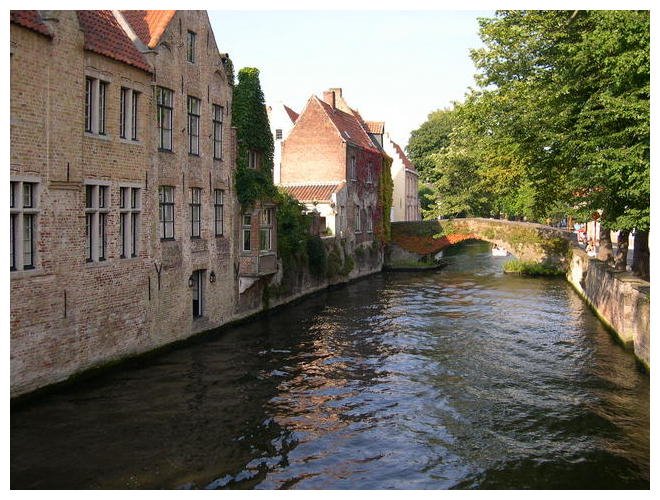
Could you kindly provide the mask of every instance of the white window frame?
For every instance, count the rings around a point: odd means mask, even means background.
[[[252,219],[252,214],[245,214],[245,213],[241,215],[242,229],[241,248],[243,252],[251,252],[251,241]]]
[[[349,165],[349,176],[351,181],[357,181],[357,170],[356,159],[354,155],[353,154],[350,158]]]
[[[197,187],[190,187],[190,202],[189,206],[190,220],[190,238],[197,239],[201,238],[201,209],[202,189]]]
[[[224,190],[218,189],[214,189],[214,234],[217,238],[224,235]]]
[[[248,150],[248,168],[256,170],[260,169],[261,163],[261,152],[256,150]]]
[[[272,237],[274,217],[274,209],[270,208],[263,208],[261,212],[260,231],[260,252],[267,253],[272,251]]]
[[[108,214],[110,210],[110,183],[93,180],[85,180],[84,185],[85,189],[84,194],[86,222],[85,221],[86,255],[86,262],[100,262],[108,260],[108,239],[107,235],[108,221]],[[88,201],[88,192],[90,195]]]
[[[109,81],[92,75],[86,75],[85,80],[85,133],[93,135],[103,136],[107,136],[107,98]]]
[[[221,160],[223,157],[223,128],[224,108],[219,105],[213,104],[213,155],[214,159]]]
[[[188,30],[187,35],[187,49],[186,58],[187,62],[192,63],[196,63],[196,33],[192,31]]]
[[[200,131],[201,109],[201,99],[189,95],[187,98],[188,126],[189,150],[189,154],[199,156],[200,154]]]
[[[357,233],[361,233],[361,216],[360,209],[359,205],[355,205],[355,227],[354,232]]]
[[[134,184],[122,184],[119,188],[119,234],[120,258],[134,258],[139,255],[139,251],[142,199],[142,192],[141,187]]]
[[[128,87],[124,87],[122,86],[120,90],[120,138],[129,141],[138,142],[138,103],[140,92]]]
[[[32,177],[10,177],[10,271],[12,272],[36,269],[38,262],[37,243],[39,214],[40,210],[40,179]],[[29,264],[25,252],[26,241],[25,236],[26,221],[30,221],[29,243],[30,247],[29,256]],[[31,195],[31,206],[25,206],[24,193],[25,185],[30,185]]]
[[[159,135],[159,150],[164,151],[173,151],[173,122],[174,100],[174,91],[165,87],[158,86],[156,90],[157,116],[157,124]]]
[[[366,183],[370,185],[373,184],[373,179],[372,164],[370,161],[367,166],[367,170]]]
[[[159,235],[161,240],[175,240],[175,187],[168,185],[161,185],[158,192],[159,196]],[[165,219],[166,211],[167,213],[166,207],[171,207],[171,219]],[[171,229],[171,235],[168,235],[168,228]]]
[[[367,219],[366,221],[367,229],[367,233],[373,233],[373,211],[371,207],[368,207],[366,215]]]

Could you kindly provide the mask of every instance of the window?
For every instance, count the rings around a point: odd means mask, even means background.
[[[193,31],[188,31],[187,38],[187,61],[193,63],[195,62],[195,53],[196,37],[196,33],[192,32]]]
[[[373,214],[372,209],[373,208],[369,207],[366,214],[367,218],[366,222],[367,226],[367,232],[372,234],[373,230]]]
[[[214,232],[215,236],[222,236],[224,229],[223,225],[224,211],[223,205],[224,191],[216,189],[214,192]]]
[[[121,251],[120,258],[136,257],[138,253],[139,230],[140,222],[141,200],[141,192],[139,188],[131,187],[120,187],[120,241]]]
[[[199,238],[201,233],[201,188],[190,188],[191,195],[190,210],[191,232],[191,238]]]
[[[355,232],[357,233],[361,232],[361,220],[360,207],[357,205],[355,205]]]
[[[191,277],[192,283],[192,306],[193,318],[200,318],[203,314],[203,289],[205,270],[197,270],[192,273]]]
[[[353,182],[357,180],[356,165],[356,160],[354,156],[351,156],[350,160],[349,173],[350,178]]]
[[[261,153],[258,151],[253,150],[249,150],[248,153],[248,167],[252,169],[258,169],[260,168],[261,160]]]
[[[107,259],[107,215],[109,210],[108,197],[108,185],[86,184],[85,189],[86,237],[86,258],[87,262],[103,261]]]
[[[35,265],[36,239],[36,225],[38,213],[38,184],[34,182],[10,181],[10,271],[29,269],[34,269]]]
[[[214,159],[222,159],[222,155],[223,151],[222,149],[223,131],[223,119],[224,107],[217,105],[213,105],[213,155]]]
[[[199,137],[200,129],[199,131],[200,117],[200,100],[194,97],[188,96],[188,124],[189,146],[189,154],[199,155]]]
[[[242,247],[243,251],[251,251],[251,214],[243,214],[242,219]]]
[[[367,166],[367,170],[366,181],[367,184],[373,184],[373,177],[372,164],[370,161]]]
[[[167,88],[157,87],[157,118],[159,134],[159,149],[168,151],[172,151],[172,140],[173,100],[173,92]]]
[[[120,137],[126,139],[137,141],[137,128],[138,100],[139,92],[133,90],[129,88],[122,87],[120,94]]]
[[[273,218],[273,209],[263,209],[261,214],[260,235],[260,251],[270,251],[272,248],[272,240]]]
[[[282,129],[276,129],[276,132],[275,136],[276,140],[281,140],[282,138]]]
[[[106,135],[106,101],[107,87],[108,83],[92,77],[86,77],[85,108],[85,131],[93,134]]]
[[[161,239],[174,239],[174,188],[171,186],[159,186],[159,214],[160,236]]]

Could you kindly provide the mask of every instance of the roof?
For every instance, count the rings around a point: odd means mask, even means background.
[[[153,49],[158,44],[165,30],[176,13],[176,10],[122,10],[121,13],[129,24],[135,33],[146,46]]]
[[[43,21],[38,11],[36,10],[12,10],[10,13],[10,22],[24,27],[51,38],[54,37],[49,27]]]
[[[365,122],[365,123],[369,132],[369,133],[376,134],[383,134],[384,132],[384,122],[368,121]]]
[[[293,123],[295,123],[299,116],[299,114],[292,110],[292,109],[285,105],[283,105],[283,106],[285,110],[292,122]]]
[[[338,183],[330,183],[326,184],[318,183],[287,185],[281,185],[280,187],[300,202],[330,202],[332,194],[340,190],[345,184],[343,181]]]
[[[110,10],[79,10],[77,14],[80,25],[85,35],[84,48],[88,50],[128,64],[150,73],[153,71],[142,54],[135,46]]]
[[[365,149],[375,152],[381,153],[376,147],[361,124],[359,118],[354,114],[349,114],[342,111],[331,106],[315,96],[314,97],[338,130],[343,139]]]
[[[400,146],[396,143],[390,139],[390,142],[393,146],[396,152],[400,158],[406,168],[413,171],[417,171],[416,170],[414,166],[407,157]]]

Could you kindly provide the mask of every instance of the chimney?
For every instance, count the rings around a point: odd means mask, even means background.
[[[336,102],[334,89],[329,89],[331,90],[325,91],[323,93],[323,99],[325,103],[329,104],[332,108],[336,108]]]

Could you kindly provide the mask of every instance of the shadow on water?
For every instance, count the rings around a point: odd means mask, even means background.
[[[426,273],[383,273],[312,297],[295,305],[117,372],[111,372],[52,393],[11,411],[11,488],[333,488],[649,488],[649,379],[635,369],[634,359],[617,345],[570,287],[562,280],[528,279],[501,273],[502,258],[491,257],[485,244],[472,241],[445,253],[449,264],[444,270]]]

